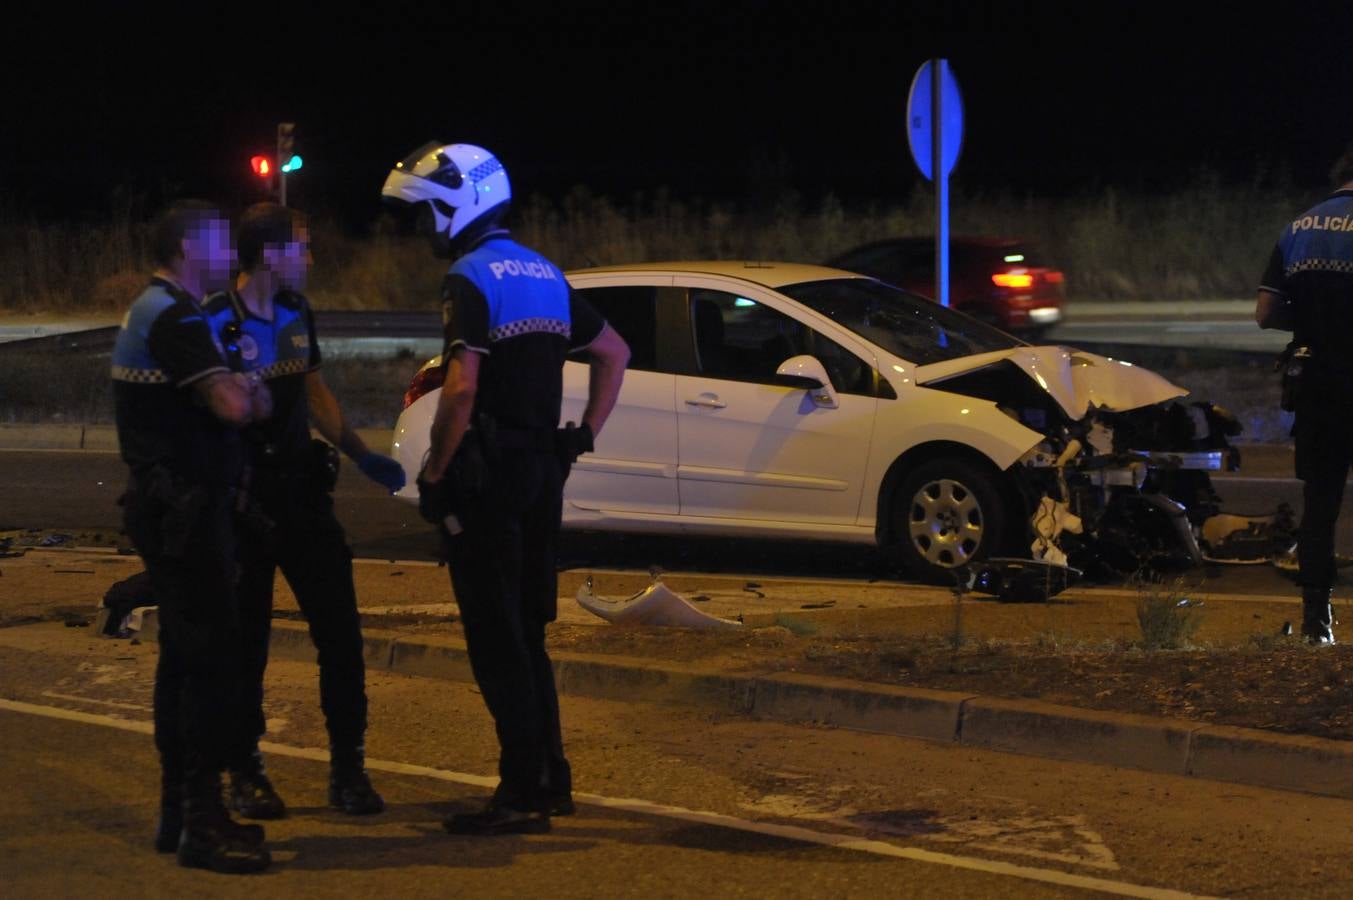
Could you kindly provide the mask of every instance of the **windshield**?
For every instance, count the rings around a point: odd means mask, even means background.
[[[991,326],[929,300],[872,279],[855,278],[807,282],[778,288],[779,292],[803,304],[900,358],[923,365],[975,354],[1021,346],[1023,342]]]

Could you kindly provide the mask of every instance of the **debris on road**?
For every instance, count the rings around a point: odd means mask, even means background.
[[[668,588],[659,580],[655,580],[644,590],[624,600],[608,600],[595,595],[590,575],[576,594],[577,602],[585,609],[613,624],[629,624],[707,629],[728,629],[741,627],[740,623],[709,615],[699,610]]]

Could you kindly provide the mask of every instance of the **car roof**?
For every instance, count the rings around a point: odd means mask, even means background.
[[[818,265],[782,262],[741,260],[708,260],[704,261],[674,261],[605,266],[569,270],[564,275],[573,276],[610,273],[694,275],[711,275],[738,279],[772,289],[787,285],[815,281],[848,278],[864,278],[860,274]]]

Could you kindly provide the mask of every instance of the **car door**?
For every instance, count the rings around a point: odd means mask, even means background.
[[[676,376],[676,405],[680,449],[678,479],[681,515],[847,525],[856,524],[877,400],[873,396],[872,364],[789,313],[794,303],[768,290],[748,286],[730,292],[726,280],[692,278],[678,281],[687,288],[691,364],[687,373]],[[775,371],[784,360],[804,353],[837,358],[835,406],[821,405],[807,390],[776,383]]]
[[[631,357],[616,405],[596,442],[595,452],[582,455],[571,471],[565,490],[565,515],[570,507],[588,510],[674,515],[678,513],[677,468],[677,427],[674,402],[674,375],[660,325],[660,311],[678,309],[682,299],[670,288],[671,276],[630,276],[623,278],[577,280],[575,290],[602,314],[630,347]],[[564,400],[561,421],[580,421],[587,401],[589,372],[584,353],[566,363],[564,373]]]

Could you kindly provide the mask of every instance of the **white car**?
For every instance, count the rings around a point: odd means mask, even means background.
[[[1225,436],[1239,431],[1232,416],[1211,404],[1178,402],[1188,391],[1143,368],[1063,346],[1031,346],[974,319],[870,278],[839,270],[798,264],[717,261],[611,266],[567,272],[568,280],[628,342],[632,355],[617,405],[591,453],[579,458],[565,487],[564,528],[591,530],[835,541],[884,546],[921,578],[952,581],[954,570],[986,557],[1012,555],[1083,567],[1096,561],[1129,572],[1149,558],[1197,562],[1200,521],[1217,510],[1206,471],[1236,464]],[[400,496],[417,501],[414,479],[424,459],[441,379],[441,360],[433,359],[416,375],[395,430],[394,452],[410,477]],[[563,420],[579,420],[587,394],[587,365],[565,364]]]

